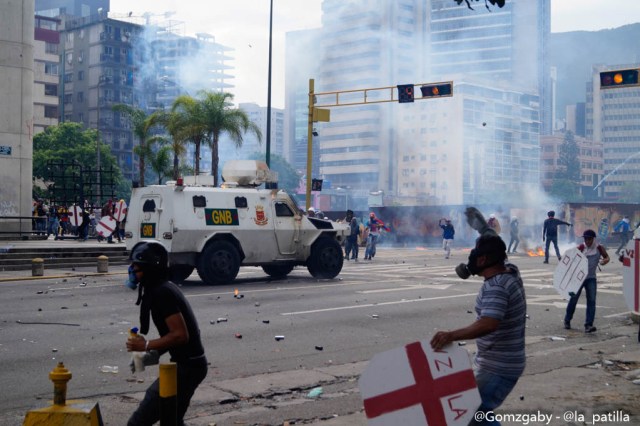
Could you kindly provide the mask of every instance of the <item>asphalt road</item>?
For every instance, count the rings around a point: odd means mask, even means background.
[[[296,268],[286,280],[270,281],[260,268],[243,268],[238,280],[231,285],[209,287],[202,284],[195,273],[182,287],[197,315],[211,368],[206,383],[275,372],[303,370],[368,360],[377,353],[432,336],[436,330],[460,327],[474,321],[473,306],[481,280],[476,277],[462,282],[452,269],[467,257],[469,250],[454,250],[452,258],[445,261],[441,249],[402,249],[380,248],[374,261],[347,262],[338,278],[331,280],[314,280],[304,268]],[[73,374],[67,398],[101,399],[109,395],[142,392],[149,384],[132,381],[128,369],[129,357],[124,346],[129,328],[138,325],[137,293],[124,287],[124,267],[112,268],[110,272],[122,272],[118,275],[77,277],[51,280],[32,280],[0,283],[0,381],[4,384],[0,404],[0,423],[10,425],[36,404],[51,398],[53,387],[47,375],[61,360]],[[541,258],[518,254],[510,259],[521,268],[527,293],[529,321],[527,340],[537,342],[536,350],[541,353],[557,344],[547,337],[563,334],[562,321],[566,304],[551,286],[556,260],[544,266]],[[584,295],[573,321],[576,339],[600,339],[609,325],[619,325],[627,310],[622,294],[621,265],[614,259],[599,275],[598,303],[596,325],[600,329],[596,336],[584,336],[580,331],[585,314]],[[119,374],[105,373],[99,369],[104,366],[118,366]],[[361,410],[356,398],[350,403],[352,413]],[[151,338],[157,335],[152,325]],[[240,297],[233,297],[237,288]],[[285,339],[276,341],[277,334]]]

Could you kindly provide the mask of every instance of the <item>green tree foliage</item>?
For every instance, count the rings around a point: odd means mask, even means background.
[[[575,135],[570,131],[566,131],[563,143],[559,149],[559,164],[562,168],[556,173],[557,178],[564,179],[574,182],[579,183],[581,175],[581,167],[579,159],[579,148],[575,140]]]
[[[271,153],[270,158],[270,162],[271,164],[270,169],[278,173],[278,188],[283,189],[289,192],[293,192],[299,185],[301,176],[297,172],[290,163],[289,163],[281,156]],[[250,157],[250,159],[255,160],[266,161],[264,153],[255,152]]]
[[[94,173],[96,162],[97,133],[94,129],[83,130],[82,125],[78,123],[67,122],[54,126],[50,126],[43,132],[35,135],[33,139],[33,174],[34,178],[48,181],[50,173],[48,169],[48,163],[52,161],[78,164]],[[130,194],[130,185],[124,179],[115,157],[111,154],[110,147],[101,142],[100,146],[101,164],[101,170],[107,170],[114,169],[113,182],[116,188],[116,197],[129,199]],[[109,174],[103,174],[104,179],[108,179]]]
[[[218,151],[220,134],[226,133],[237,147],[241,147],[243,142],[243,135],[247,132],[253,132],[260,142],[262,138],[261,131],[257,125],[249,120],[247,113],[240,109],[232,108],[233,95],[230,93],[222,92],[200,91],[199,96],[208,142],[211,147],[211,154],[212,158],[211,171],[214,181],[214,186],[218,186],[218,177],[219,155]]]
[[[552,184],[550,191],[550,195],[565,202],[583,202],[584,198],[580,191],[580,185],[576,182],[571,180],[565,179],[555,179]]]
[[[154,152],[152,152],[148,155],[149,165],[154,172],[157,176],[159,185],[162,184],[163,179],[168,176],[172,173],[172,163],[171,154],[172,150],[171,146],[166,145],[162,146]]]

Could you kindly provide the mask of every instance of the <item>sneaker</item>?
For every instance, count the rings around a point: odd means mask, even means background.
[[[562,257],[558,257],[558,260],[561,261],[562,259]]]
[[[564,323],[564,328],[568,330],[571,329],[570,321],[565,320]]]
[[[544,260],[543,262],[544,264],[548,264],[550,262],[548,260]]]
[[[585,326],[585,333],[592,333],[598,330],[597,329],[595,326],[594,326]]]

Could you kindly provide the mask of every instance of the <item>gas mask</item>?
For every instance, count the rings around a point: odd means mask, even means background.
[[[476,275],[484,269],[477,266],[478,253],[477,249],[472,249],[469,255],[467,264],[461,263],[455,268],[455,270],[458,276],[463,279],[468,279],[472,275]]]
[[[126,281],[125,282],[125,286],[132,290],[136,290],[139,283],[139,281],[133,268],[133,265],[130,265],[128,269],[128,277]]]

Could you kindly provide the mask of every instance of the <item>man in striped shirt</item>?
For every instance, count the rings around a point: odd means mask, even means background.
[[[460,264],[456,271],[464,280],[471,275],[479,275],[485,279],[477,297],[475,308],[478,317],[475,322],[466,327],[450,331],[439,331],[432,338],[431,345],[435,351],[450,343],[459,340],[476,339],[477,347],[475,375],[482,402],[477,411],[491,412],[501,405],[516,384],[525,367],[525,345],[526,299],[522,280],[516,266],[506,262],[506,247],[501,238],[495,235],[484,235],[478,238],[475,249],[470,252],[468,265]],[[483,422],[470,424],[500,424],[494,421],[490,422],[485,415]]]

